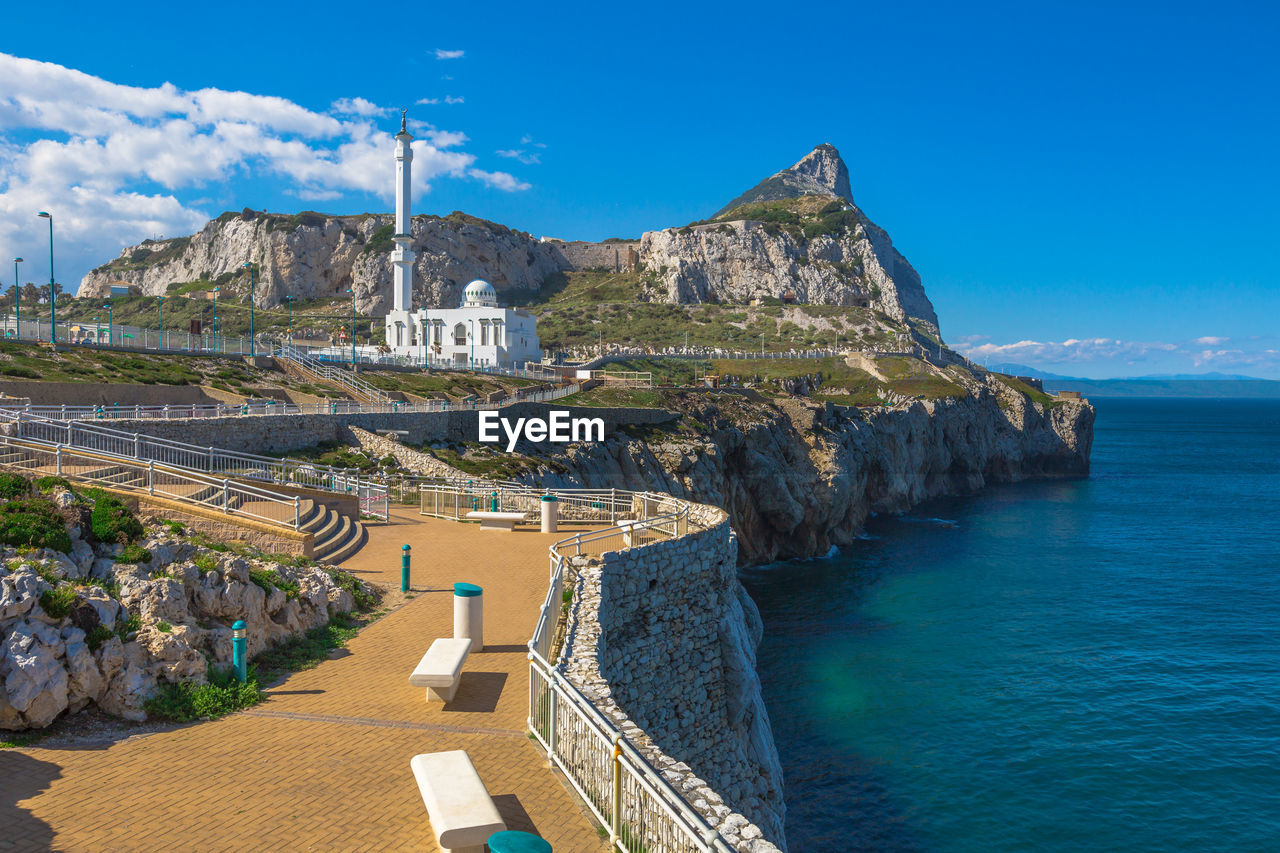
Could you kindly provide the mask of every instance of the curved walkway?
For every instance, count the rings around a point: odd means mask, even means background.
[[[439,850],[408,764],[414,753],[466,749],[510,828],[538,832],[560,853],[606,850],[608,845],[526,735],[528,665],[525,647],[547,589],[547,547],[560,536],[535,532],[481,533],[476,527],[420,517],[411,509],[394,509],[390,524],[369,527],[369,543],[342,566],[368,580],[399,589],[401,545],[412,545],[414,599],[364,630],[335,657],[268,690],[270,701],[224,719],[101,745],[0,750],[0,850],[316,850]],[[424,690],[408,686],[408,675],[432,640],[452,633],[452,582],[470,581],[485,587],[485,651],[468,657],[458,693],[447,709],[424,702]]]

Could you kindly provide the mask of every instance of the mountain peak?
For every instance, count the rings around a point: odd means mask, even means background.
[[[828,195],[853,203],[848,170],[837,149],[832,144],[824,143],[819,145],[793,165],[767,178],[723,207],[716,217],[743,204],[799,197],[809,195]]]

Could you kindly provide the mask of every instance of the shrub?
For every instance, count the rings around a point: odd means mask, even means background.
[[[194,557],[192,561],[199,571],[202,577],[210,572],[215,570],[217,566],[215,559],[211,556],[202,554]]]
[[[379,603],[379,595],[375,590],[361,582],[351,574],[337,569],[325,569],[327,573],[337,586],[350,592],[358,609],[362,611],[372,610]]]
[[[0,542],[15,546],[46,547],[68,553],[72,546],[63,518],[53,503],[41,498],[21,500],[9,500],[0,506]]]
[[[160,522],[161,524],[166,527],[171,534],[176,535],[182,535],[185,531],[185,525],[176,521],[165,519]]]
[[[172,629],[172,624],[164,620],[161,620],[156,623],[156,629],[163,633],[171,633]]]
[[[110,628],[102,624],[97,624],[86,633],[86,643],[91,651],[96,651],[106,642],[116,635]]]
[[[90,527],[93,534],[100,542],[126,544],[143,535],[144,531],[142,525],[133,512],[120,498],[100,490],[94,490],[90,496],[94,503],[90,518]]]
[[[117,621],[116,632],[123,642],[129,634],[136,632],[141,628],[141,622],[140,617],[133,615],[128,615],[124,618]]]
[[[284,580],[275,570],[259,569],[254,569],[250,571],[250,580],[270,595],[274,588],[278,588],[285,592],[287,598],[293,599],[298,596],[300,588],[297,582]]]
[[[178,722],[185,722],[205,718],[215,719],[261,702],[264,696],[258,685],[256,674],[252,671],[244,684],[239,683],[229,670],[209,670],[207,684],[197,684],[187,682],[162,684],[156,696],[145,703],[145,710],[151,716]]]
[[[73,586],[65,585],[51,590],[47,590],[41,593],[39,600],[40,606],[48,616],[54,619],[62,619],[69,614],[76,600],[77,592]]]
[[[0,498],[11,500],[21,498],[31,494],[31,483],[25,478],[18,474],[10,472],[2,472],[0,476]]]
[[[125,547],[116,558],[117,562],[136,564],[147,563],[152,560],[152,555],[150,551],[135,544],[130,544]]]
[[[17,365],[5,365],[0,367],[0,375],[8,376],[27,379],[39,379],[40,375],[32,369]]]
[[[36,491],[42,494],[48,494],[61,491],[71,491],[71,484],[64,478],[50,475],[37,478],[34,483]]]

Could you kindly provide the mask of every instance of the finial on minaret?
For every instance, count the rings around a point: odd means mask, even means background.
[[[402,120],[401,133],[407,133],[406,118],[407,108],[401,108],[402,116]]]

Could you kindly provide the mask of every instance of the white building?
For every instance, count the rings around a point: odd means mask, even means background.
[[[394,354],[411,357],[415,363],[457,367],[523,367],[526,362],[539,362],[542,357],[533,316],[523,311],[499,307],[493,286],[482,280],[473,281],[465,288],[461,306],[451,309],[412,309],[412,282],[414,254],[411,250],[411,191],[412,135],[408,133],[402,110],[402,127],[396,137],[397,188],[395,248],[391,254],[394,267],[393,308],[385,318],[386,342]]]

